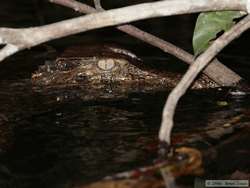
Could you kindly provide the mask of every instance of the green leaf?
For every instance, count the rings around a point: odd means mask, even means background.
[[[209,46],[212,41],[212,40],[216,39],[218,33],[229,30],[235,23],[234,19],[242,17],[245,13],[238,11],[219,11],[217,12],[213,12],[201,13],[198,17],[195,28],[193,38],[193,47],[195,55],[198,55],[206,50]]]

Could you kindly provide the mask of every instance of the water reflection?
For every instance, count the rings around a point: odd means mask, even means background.
[[[28,79],[23,82],[2,82],[0,87],[2,88],[0,96],[1,102],[1,109],[8,119],[7,123],[13,133],[11,137],[13,145],[0,154],[1,170],[0,177],[3,187],[16,187],[20,188],[39,187],[71,187],[76,184],[85,183],[102,178],[107,175],[150,164],[157,156],[157,135],[161,116],[161,112],[165,99],[165,91],[153,93],[132,93],[126,98],[113,101],[100,102],[92,101],[83,101],[77,98],[58,102],[55,95],[51,96],[32,93]],[[205,131],[227,123],[230,118],[242,113],[248,114],[249,105],[248,98],[235,99],[226,97],[225,92],[216,90],[207,90],[205,91],[192,91],[182,100],[177,111],[175,131],[178,137],[180,133],[191,134],[195,133],[195,138],[202,138],[198,142],[204,142],[201,148],[209,148],[214,144],[220,142],[220,138],[211,142],[200,137]],[[217,101],[227,101],[227,106],[218,106]]]

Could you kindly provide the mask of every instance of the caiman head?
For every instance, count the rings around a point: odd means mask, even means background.
[[[94,45],[90,46],[77,46],[66,49],[62,55],[52,62],[48,62],[44,65],[39,67],[39,70],[34,73],[32,77],[32,82],[34,86],[49,87],[62,87],[66,88],[69,86],[85,86],[89,89],[105,88],[107,84],[110,85],[114,88],[122,88],[122,90],[126,90],[129,88],[136,88],[140,90],[152,90],[166,88],[171,88],[175,86],[181,78],[181,74],[154,69],[145,65],[144,62],[128,50],[112,45]],[[203,80],[202,80],[194,86],[197,88],[203,87],[205,84],[206,88],[208,83]]]

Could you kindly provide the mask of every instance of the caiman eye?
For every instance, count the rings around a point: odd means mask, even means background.
[[[100,60],[99,60],[97,64],[98,68],[100,68],[102,70],[108,71],[112,70],[115,66],[115,61],[112,59],[102,59]]]

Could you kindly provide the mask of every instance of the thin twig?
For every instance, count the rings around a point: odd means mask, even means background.
[[[129,35],[134,37],[160,49],[165,52],[173,55],[186,63],[190,64],[194,62],[194,56],[190,54],[184,50],[162,39],[144,31],[132,25],[126,24],[127,25],[117,26],[117,29],[126,33]],[[232,86],[238,83],[242,78],[237,74],[215,59],[203,72],[212,80],[218,84],[222,86]],[[97,10],[85,4],[78,2],[74,0],[50,0],[50,2],[70,8],[82,13],[87,13],[85,14],[97,12]],[[104,10],[101,5],[100,0],[94,0],[95,6],[99,9]]]
[[[104,11],[104,9],[103,9],[101,4],[101,0],[94,0],[95,9],[99,11]]]
[[[0,51],[0,62],[6,58],[14,54],[18,51],[20,51],[18,50],[20,49],[15,46],[11,44],[7,44],[7,45],[3,47]]]
[[[220,37],[215,41],[213,43],[203,54],[201,54],[189,68],[177,86],[173,90],[169,95],[163,110],[161,127],[159,134],[159,140],[167,142],[169,145],[171,141],[171,133],[173,126],[173,120],[174,114],[177,104],[179,100],[184,94],[190,86],[196,77],[213,58],[226,46],[233,40],[240,36],[243,32],[250,28],[250,15],[248,15],[238,23]]]

